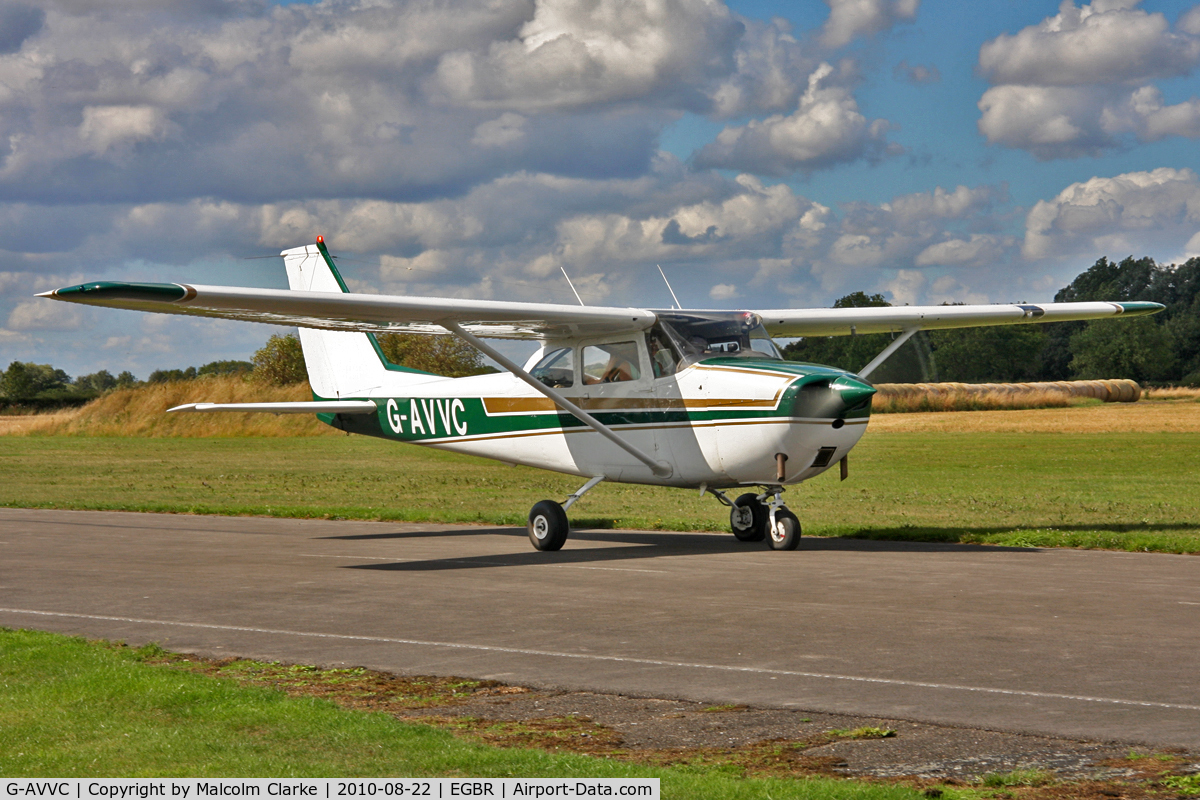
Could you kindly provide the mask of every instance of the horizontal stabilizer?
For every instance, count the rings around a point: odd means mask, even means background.
[[[373,401],[314,401],[310,402],[245,403],[191,403],[172,408],[167,412],[252,412],[280,414],[320,413],[357,414],[373,414],[379,410]]]

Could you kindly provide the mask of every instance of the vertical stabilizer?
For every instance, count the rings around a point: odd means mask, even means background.
[[[303,327],[298,330],[312,391],[319,397],[329,399],[364,397],[387,392],[391,389],[441,379],[441,376],[388,366],[372,340],[366,333],[331,331]],[[318,238],[317,244],[282,251],[290,289],[300,291],[331,292],[349,292],[330,257],[322,239]]]

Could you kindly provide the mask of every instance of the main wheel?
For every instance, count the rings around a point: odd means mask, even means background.
[[[798,546],[801,536],[801,528],[798,518],[790,511],[786,509],[778,509],[775,515],[775,524],[769,533],[768,541],[772,550],[794,550]]]
[[[765,537],[767,532],[768,517],[766,507],[758,501],[757,496],[752,493],[747,493],[740,496],[734,501],[730,516],[730,525],[735,536],[739,541],[750,542],[762,541]]]
[[[566,513],[560,504],[551,500],[543,500],[533,506],[529,515],[527,528],[530,541],[536,549],[543,551],[556,551],[562,548],[568,537],[569,525]]]

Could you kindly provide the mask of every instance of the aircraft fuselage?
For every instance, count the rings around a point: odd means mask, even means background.
[[[669,376],[654,379],[647,369],[639,379],[612,383],[582,384],[560,389],[561,393],[657,460],[671,466],[671,474],[663,478],[508,373],[431,381],[406,387],[404,396],[364,395],[380,408],[375,415],[320,415],[325,422],[343,430],[588,477],[602,475],[613,481],[682,487],[778,484],[778,453],[786,456],[784,485],[810,479],[836,463],[861,439],[869,417],[871,390],[848,373],[832,368],[770,359],[717,357],[698,361]]]

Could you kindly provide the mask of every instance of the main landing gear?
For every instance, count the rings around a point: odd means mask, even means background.
[[[569,536],[569,523],[566,512],[578,499],[604,480],[604,476],[598,476],[591,479],[561,505],[553,500],[543,500],[534,505],[529,514],[527,529],[530,541],[538,551],[556,551],[561,549]]]
[[[732,531],[737,539],[744,542],[766,541],[773,550],[794,550],[798,546],[802,533],[798,518],[787,508],[782,498],[783,487],[767,487],[763,494],[745,493],[730,502],[723,492],[705,488],[721,502],[730,507],[730,522]]]

